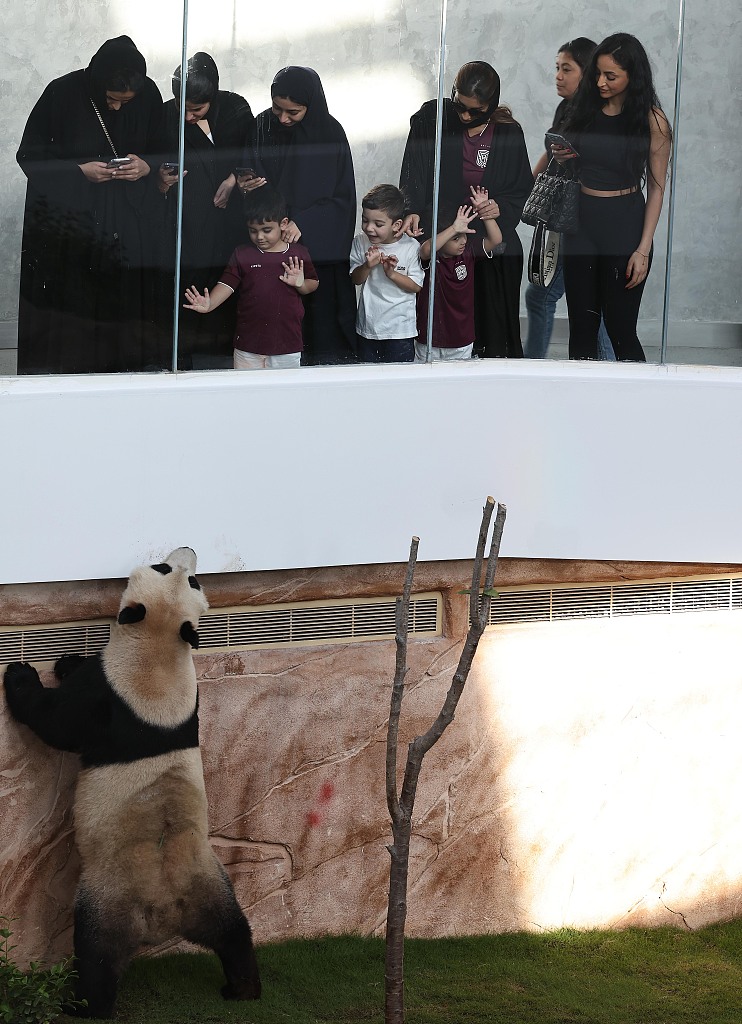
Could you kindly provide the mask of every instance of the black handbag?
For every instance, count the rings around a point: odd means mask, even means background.
[[[527,273],[529,283],[544,288],[550,285],[555,275],[558,263],[561,236],[559,232],[550,231],[544,222],[540,221],[537,225],[534,233],[528,260]]]
[[[579,208],[580,186],[578,179],[552,159],[544,172],[538,175],[531,192],[526,201],[521,218],[524,223],[535,226],[543,222],[549,230],[562,233],[574,233],[579,227]],[[552,164],[556,164],[556,172],[552,171]]]

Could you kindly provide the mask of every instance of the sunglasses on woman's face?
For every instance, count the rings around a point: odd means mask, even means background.
[[[455,95],[452,98],[452,103],[455,109],[459,113],[467,113],[473,116],[487,112],[487,107],[483,105],[475,107],[465,106]]]

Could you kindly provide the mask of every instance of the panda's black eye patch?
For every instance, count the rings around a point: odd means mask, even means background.
[[[119,613],[117,620],[120,625],[139,623],[144,619],[146,614],[146,607],[140,603],[134,605],[124,607]]]
[[[192,589],[201,590],[201,587],[196,577],[194,576],[189,576],[188,581],[189,585]]]
[[[152,569],[164,575],[166,575],[172,571],[172,567],[166,563],[157,563],[159,564],[150,565]]]

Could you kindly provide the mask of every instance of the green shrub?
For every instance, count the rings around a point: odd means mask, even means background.
[[[21,971],[10,957],[15,946],[10,944],[11,931],[10,927],[11,919],[0,915],[0,996],[0,1023],[5,1024],[52,1024],[62,1012],[62,1004],[72,1004],[74,972],[69,959],[47,968],[36,962],[32,962],[27,971]]]

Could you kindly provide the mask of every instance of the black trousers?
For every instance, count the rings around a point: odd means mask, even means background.
[[[303,324],[304,351],[302,355],[302,365],[332,365],[356,362],[355,348],[356,292],[350,278],[349,260],[336,263],[319,263],[315,264],[320,283],[318,289],[304,299],[305,313]]]
[[[643,230],[645,201],[641,190],[627,195],[612,197],[598,197],[580,194],[580,226],[577,233],[565,236],[564,273],[570,332],[569,345],[569,359],[598,359],[598,331],[602,315],[617,358],[623,361],[647,361],[636,331],[640,305],[646,280],[632,289],[626,289],[626,271],[628,260],[639,244]],[[651,265],[652,251],[649,252],[648,270]]]

